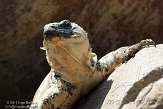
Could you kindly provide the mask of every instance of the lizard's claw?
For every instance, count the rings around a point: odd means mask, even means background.
[[[149,47],[149,45],[154,45],[156,48],[156,46],[155,42],[151,39],[145,39],[147,40],[143,40],[139,43],[143,46],[141,47],[147,47],[145,46]]]

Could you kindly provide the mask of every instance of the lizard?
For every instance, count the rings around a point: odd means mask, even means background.
[[[50,71],[41,84],[36,92],[34,97],[30,109],[70,109],[80,98],[84,96],[94,88],[108,76],[109,76],[114,69],[121,64],[127,61],[134,56],[137,52],[145,47],[149,47],[149,45],[155,45],[154,41],[150,39],[143,40],[131,46],[123,47],[120,48],[107,54],[98,60],[96,54],[92,52],[92,51],[86,31],[81,27],[75,23],[71,22],[68,20],[62,20],[64,21],[46,24],[44,27],[43,36],[44,37],[42,49],[46,51],[46,56],[49,66],[50,64],[51,69]]]

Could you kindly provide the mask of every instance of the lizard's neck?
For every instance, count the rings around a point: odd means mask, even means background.
[[[77,82],[81,82],[79,81],[84,79],[82,78],[88,78],[90,73],[88,72],[92,72],[94,70],[92,66],[91,65],[93,60],[94,54],[91,53],[91,48],[90,50],[89,45],[85,46],[81,46],[80,50],[77,46],[79,45],[68,46],[70,45],[65,45],[61,43],[55,46],[50,46],[46,49],[46,53],[48,62],[51,67],[51,68],[55,73],[57,75],[61,76],[62,79],[68,82],[72,83]],[[77,47],[74,47],[75,46]]]

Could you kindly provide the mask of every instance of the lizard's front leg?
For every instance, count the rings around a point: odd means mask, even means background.
[[[138,43],[128,47],[122,47],[118,49],[117,50],[110,53],[109,53],[103,57],[99,60],[100,65],[103,67],[104,71],[103,71],[105,75],[109,75],[118,65],[125,62],[131,58],[140,50],[145,47],[148,47],[150,45],[154,45],[155,47],[155,43],[154,41],[150,39],[145,39],[147,40],[142,40],[142,41]]]
[[[118,49],[115,51],[109,53],[103,57],[98,61],[95,59],[94,60],[92,63],[96,65],[92,65],[96,67],[94,67],[94,71],[88,81],[87,84],[89,87],[86,89],[90,88],[90,90],[98,84],[105,79],[106,76],[110,75],[110,74],[116,67],[122,63],[126,62],[127,61],[131,58],[140,50],[145,47],[148,47],[150,45],[155,45],[154,41],[150,39],[145,39],[147,40],[143,40],[140,42],[131,46],[126,47],[122,47]]]

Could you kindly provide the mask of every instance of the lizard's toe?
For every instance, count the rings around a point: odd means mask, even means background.
[[[149,45],[154,45],[156,48],[156,46],[155,42],[151,39],[145,39],[147,40],[143,40],[139,43],[141,43],[142,47],[147,47],[145,46],[149,47]]]

